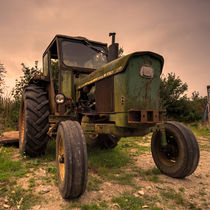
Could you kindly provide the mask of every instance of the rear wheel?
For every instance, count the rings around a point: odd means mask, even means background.
[[[152,137],[151,146],[152,153],[153,159],[157,167],[164,173],[172,177],[181,178],[188,176],[194,172],[197,167],[199,160],[200,155],[199,148],[197,141],[195,137],[191,131],[185,126],[179,123],[175,122],[165,122],[165,130],[166,136],[167,146],[161,146],[161,135],[162,135],[160,131],[154,133]]]
[[[92,136],[90,135],[86,137],[88,146],[92,147],[93,148],[107,149],[111,149],[116,147],[120,139],[120,137],[116,137],[109,134],[100,134],[97,136]]]
[[[56,141],[56,158],[57,166],[58,182],[59,190],[63,198],[77,198],[83,194],[86,188],[88,173],[88,164],[86,144],[84,135],[81,127],[79,123],[75,121],[65,121],[60,123],[57,134]]]
[[[45,153],[47,143],[49,138],[47,134],[49,127],[49,123],[48,119],[49,115],[49,104],[47,96],[47,92],[45,92],[43,88],[39,86],[33,84],[33,85],[28,86],[24,89],[23,96],[21,103],[20,111],[19,128],[20,128],[19,135],[19,148],[21,153],[28,155],[32,157],[38,156]]]

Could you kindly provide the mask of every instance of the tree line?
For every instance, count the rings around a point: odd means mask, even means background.
[[[187,83],[182,81],[179,76],[174,73],[169,73],[161,76],[160,91],[160,108],[166,110],[166,118],[169,120],[174,120],[189,123],[201,120],[207,103],[207,97],[200,96],[198,91],[193,92],[191,97],[188,97],[186,94],[188,87]],[[3,91],[5,87],[6,70],[3,64],[0,63],[0,118],[4,117],[4,127],[7,129],[16,129],[18,124],[19,112],[20,101],[22,92],[24,86],[28,84],[31,78],[36,74],[40,74],[42,72],[37,68],[38,64],[39,63],[35,62],[35,67],[30,68],[22,64],[22,68],[23,76],[20,76],[19,80],[16,80],[15,86],[11,93],[12,99],[7,97],[3,97]],[[1,120],[0,124],[2,124]],[[1,126],[0,131],[1,133]]]

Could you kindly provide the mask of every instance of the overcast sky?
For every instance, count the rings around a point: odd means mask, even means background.
[[[199,91],[202,96],[206,95],[206,86],[210,84],[210,0],[122,0],[79,0],[75,1],[69,0],[0,0],[0,62],[4,64],[7,71],[6,83],[9,86],[8,91],[15,83],[15,79],[18,79],[21,73],[21,63],[24,62],[26,66],[32,66],[37,59],[41,68],[41,62],[42,54],[50,42],[56,34],[61,34],[73,36],[84,36],[90,39],[103,42],[110,43],[111,39],[107,36],[109,32],[117,32],[116,41],[123,47],[125,55],[135,51],[153,51],[162,55],[165,59],[165,63],[163,73],[173,72],[189,85],[189,95],[194,90]]]

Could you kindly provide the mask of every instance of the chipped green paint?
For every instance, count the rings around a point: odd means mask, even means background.
[[[159,91],[160,81],[161,65],[161,61],[151,56],[145,55],[142,56],[138,55],[131,58],[128,65],[127,64],[126,70],[119,74],[115,75],[114,80],[114,88],[115,112],[126,112],[131,109],[138,110],[158,110],[159,106]],[[154,77],[150,79],[141,77],[139,72],[141,67],[145,64],[145,60],[150,60],[151,66],[154,70]],[[120,102],[122,97],[124,98],[124,103]]]
[[[130,59],[125,71],[122,72],[114,76],[114,89],[115,113],[128,113],[129,110],[159,110],[159,95],[160,77],[162,66],[161,60],[154,56],[145,54],[146,55],[135,55]],[[145,63],[148,61],[150,62],[150,66],[154,69],[154,77],[150,79],[141,77],[140,72],[141,67],[148,64]],[[115,115],[115,122],[117,126],[128,126],[128,120],[127,116],[121,114]],[[123,103],[121,102],[123,97]]]
[[[118,127],[113,124],[105,124],[99,123],[101,124],[86,122],[82,122],[81,125],[83,130],[85,134],[90,135],[88,134],[95,135],[102,133],[105,134],[110,134],[114,136],[123,137],[142,136],[143,136],[151,132],[160,131],[164,128],[164,124],[157,124],[151,127],[151,125],[145,124],[137,125],[139,126],[135,128],[123,127]]]

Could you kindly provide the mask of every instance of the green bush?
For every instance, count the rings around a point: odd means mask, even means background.
[[[167,113],[167,118],[178,121],[187,122],[201,121],[207,102],[207,97],[198,96],[200,95],[197,91],[193,91],[191,99],[190,97],[189,99],[185,93],[186,92],[188,88],[187,84],[182,82],[180,78],[178,77],[173,73],[169,73],[167,76],[163,76],[161,79],[160,92],[161,106],[166,109]]]

